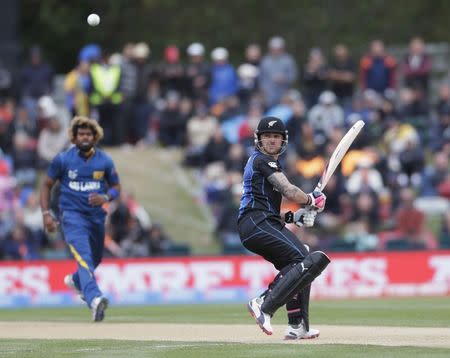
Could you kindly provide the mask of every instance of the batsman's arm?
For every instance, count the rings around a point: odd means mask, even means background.
[[[40,204],[42,212],[44,226],[47,231],[51,232],[55,231],[58,224],[51,214],[49,209],[50,201],[50,196],[51,190],[55,182],[53,179],[48,176],[47,175],[41,186],[40,191]]]
[[[291,184],[283,172],[275,172],[267,178],[270,183],[286,198],[296,203],[303,205],[311,205],[311,199],[308,195],[295,185]]]

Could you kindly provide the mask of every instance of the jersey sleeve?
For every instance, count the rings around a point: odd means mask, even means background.
[[[255,169],[262,173],[262,175],[266,178],[273,174],[277,172],[281,172],[282,170],[278,162],[272,158],[268,156],[262,155],[260,155],[256,158],[255,163]]]
[[[105,171],[105,178],[107,183],[111,186],[116,185],[120,183],[119,177],[112,159],[108,157],[106,166]]]
[[[54,158],[50,164],[49,169],[48,167],[47,173],[48,177],[49,177],[54,180],[57,180],[61,178],[63,174],[63,160],[62,155],[61,153],[54,157]]]

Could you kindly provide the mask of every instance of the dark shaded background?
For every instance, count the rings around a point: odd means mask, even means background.
[[[31,43],[43,45],[47,59],[55,65],[57,72],[67,72],[75,63],[78,51],[86,43],[95,42],[113,51],[120,50],[126,41],[145,41],[151,46],[153,59],[160,60],[164,45],[175,44],[184,49],[193,41],[201,41],[209,51],[215,46],[225,46],[230,50],[232,62],[242,59],[244,47],[251,42],[257,42],[265,46],[267,39],[276,34],[286,37],[288,50],[295,54],[297,61],[303,61],[309,48],[316,46],[322,47],[327,55],[334,43],[343,42],[349,45],[356,56],[365,51],[371,38],[382,38],[388,44],[406,44],[413,35],[422,35],[427,42],[445,42],[450,40],[448,28],[450,9],[446,0],[427,1],[423,0],[394,1],[380,0],[365,1],[299,0],[198,0],[194,1],[178,0],[98,0],[92,1],[23,0],[14,2],[18,4],[18,26],[20,46],[18,56],[22,61]],[[101,24],[97,27],[89,27],[85,20],[90,12],[97,12],[101,17]]]

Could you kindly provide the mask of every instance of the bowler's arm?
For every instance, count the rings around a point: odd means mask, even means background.
[[[55,231],[59,223],[54,219],[49,210],[50,206],[50,200],[51,190],[55,183],[55,181],[47,175],[41,185],[40,192],[40,203],[43,219],[44,226],[47,231],[51,232]]]

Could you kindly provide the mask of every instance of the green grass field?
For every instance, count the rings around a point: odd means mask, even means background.
[[[95,339],[89,340],[77,340],[75,336],[71,340],[39,339],[0,339],[0,357],[203,357],[300,357],[409,357],[413,354],[418,357],[450,357],[450,348],[440,348],[403,346],[391,347],[379,345],[333,344],[287,344],[252,344],[220,342],[202,342],[202,337],[198,337],[198,341],[132,341]],[[438,298],[355,300],[323,301],[311,302],[311,318],[313,325],[332,325],[424,327],[438,327],[450,334],[450,320],[449,297]],[[246,312],[244,305],[189,305],[153,306],[112,306],[107,312],[107,324],[144,323],[162,323],[248,325],[255,330],[255,335],[262,334]],[[55,325],[62,322],[76,323],[89,322],[89,312],[83,306],[74,308],[45,308],[0,310],[0,321],[24,321],[55,322]],[[285,313],[280,311],[274,316],[273,324],[278,325],[285,325]],[[105,323],[89,324],[100,330]],[[318,343],[327,336],[324,332],[314,343]]]

